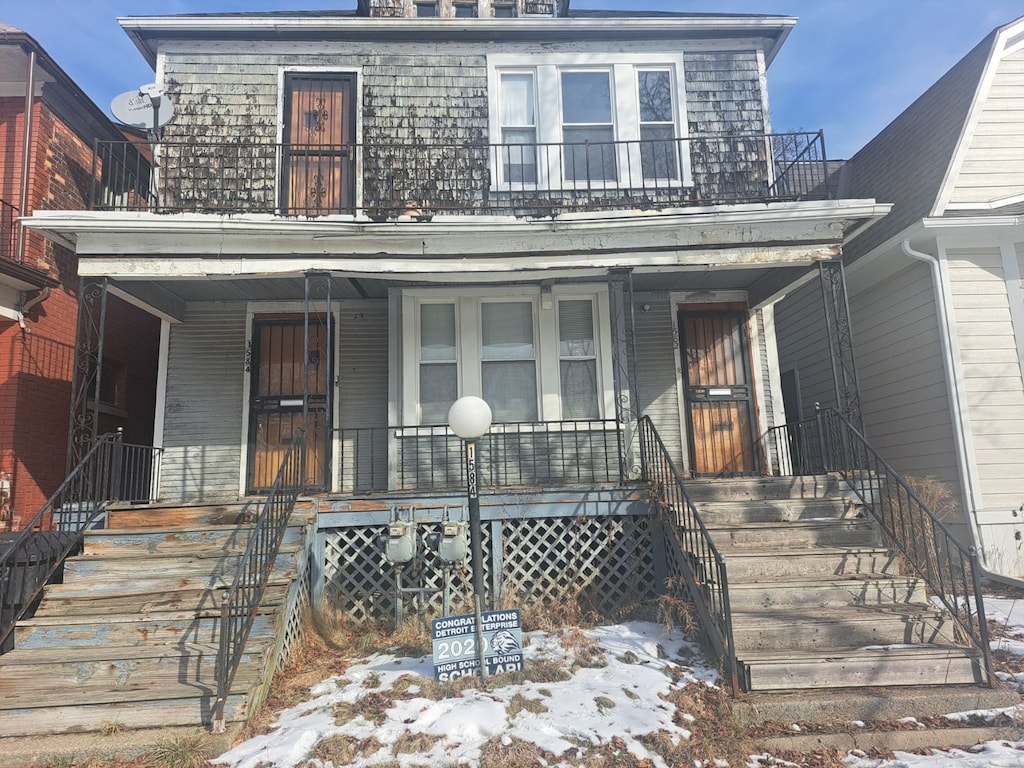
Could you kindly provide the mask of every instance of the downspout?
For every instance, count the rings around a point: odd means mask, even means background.
[[[993,572],[989,570],[975,511],[981,506],[973,476],[969,468],[965,426],[963,422],[960,385],[956,377],[953,363],[954,352],[950,330],[951,320],[943,289],[938,259],[930,254],[914,250],[907,238],[901,242],[902,252],[912,259],[926,263],[930,268],[939,322],[944,371],[951,388],[951,404],[959,470],[965,489],[964,497],[968,507],[966,512],[973,548],[977,554],[983,577],[1012,586],[1024,587],[1024,581]]]
[[[35,84],[36,54],[35,50],[30,50],[29,55],[23,121],[22,167],[19,212],[21,216],[28,215],[31,153],[33,126],[33,108]],[[25,259],[25,227],[19,225],[16,250],[18,263],[23,263]]]

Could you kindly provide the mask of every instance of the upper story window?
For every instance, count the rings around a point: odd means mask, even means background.
[[[690,184],[689,163],[685,140],[685,102],[681,56],[662,54],[641,59],[614,54],[604,61],[592,55],[536,57],[499,55],[489,56],[491,135],[495,148],[493,172],[498,184],[514,186],[584,186],[589,185],[641,187],[652,181]]]
[[[492,3],[492,13],[495,18],[514,18],[516,15],[516,4],[513,2],[500,2],[497,0]]]
[[[417,17],[438,17],[438,2],[417,2],[414,4],[415,8],[415,13]]]
[[[453,5],[454,15],[457,18],[476,18],[478,15],[478,8],[476,0],[472,0],[471,2],[460,2],[456,1]]]
[[[404,353],[408,375],[403,380],[403,418],[406,425],[445,425],[450,404],[465,394],[480,395],[491,406],[495,423],[601,419],[612,413],[610,343],[600,329],[608,327],[607,293],[580,286],[557,289],[551,300],[543,299],[538,292],[494,291],[481,295],[453,295],[427,289],[408,292],[403,299]]]

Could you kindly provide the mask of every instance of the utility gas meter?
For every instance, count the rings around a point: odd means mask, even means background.
[[[468,533],[467,523],[463,521],[444,521],[438,545],[438,555],[444,561],[451,563],[462,562],[467,558],[469,552]]]
[[[389,524],[387,538],[385,544],[385,558],[393,564],[403,564],[412,560],[416,553],[416,526],[414,522],[394,520]]]

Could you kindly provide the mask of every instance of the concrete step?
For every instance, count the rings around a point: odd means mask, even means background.
[[[883,547],[817,547],[810,549],[742,550],[738,548],[728,548],[726,562],[730,585],[743,581],[788,577],[803,579],[813,576],[827,578],[847,575],[870,574],[900,575],[900,562],[891,551]]]
[[[811,612],[791,611],[736,612],[732,614],[734,639],[738,653],[753,651],[823,650],[834,651],[873,645],[916,644],[953,644],[952,627],[943,613],[924,605],[903,605],[899,606],[850,606],[839,608],[814,608]]]
[[[165,645],[184,643],[218,643],[221,623],[219,611],[212,611],[205,615],[199,615],[194,611],[152,613],[146,616],[133,615],[100,617],[94,616],[38,616],[18,623],[15,629],[15,648],[26,650],[48,648],[72,649],[82,647],[114,646]],[[251,636],[255,638],[272,637],[274,633],[274,606],[264,606],[254,619]]]
[[[839,652],[794,651],[782,652],[744,652],[741,658],[752,690],[760,691],[871,686],[955,685],[984,682],[979,653],[966,648],[942,646],[896,646],[874,646]]]
[[[114,585],[123,585],[128,589],[142,589],[144,584],[155,581],[173,584],[182,579],[206,578],[212,582],[215,578],[218,583],[233,579],[241,560],[241,555],[233,553],[227,555],[208,553],[204,556],[194,556],[175,554],[158,554],[140,558],[128,556],[76,556],[65,561],[64,583],[83,587],[107,589]],[[278,573],[291,573],[294,569],[298,543],[292,543],[280,549],[274,565],[274,571]]]
[[[208,526],[138,529],[111,529],[87,531],[84,542],[83,556],[132,556],[160,554],[176,554],[192,556],[206,556],[218,554],[238,554],[245,551],[252,526],[212,525]],[[303,523],[294,521],[286,529],[282,544],[296,545],[301,543],[303,535]]]
[[[833,519],[771,523],[748,523],[740,525],[718,525],[705,523],[716,546],[727,556],[727,548],[756,548],[760,550],[775,547],[790,549],[821,546],[834,547],[872,547],[880,544],[874,522],[864,519]]]
[[[748,523],[765,523],[809,520],[858,518],[863,515],[862,508],[847,499],[836,498],[832,499],[770,499],[746,501],[703,502],[698,505],[698,512],[707,525],[738,525]]]
[[[768,578],[758,581],[747,581],[729,584],[730,605],[733,612],[822,608],[855,605],[884,605],[896,603],[925,603],[925,589],[922,581],[912,577],[877,574],[864,574],[845,578],[802,580],[783,580]]]

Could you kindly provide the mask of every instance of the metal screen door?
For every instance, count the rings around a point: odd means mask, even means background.
[[[286,213],[311,216],[351,212],[354,206],[355,130],[353,102],[354,80],[353,75],[321,74],[291,74],[286,77],[286,117],[283,157],[282,206]]]
[[[309,393],[306,460],[306,490],[327,490],[329,453],[328,439],[331,416],[327,409],[327,388],[332,378],[329,370],[327,348],[329,336],[326,325],[310,324],[309,352],[306,360],[303,340],[304,322],[302,316],[294,319],[256,319],[253,324],[249,443],[248,493],[260,493],[270,489],[296,429],[303,427],[304,392]]]
[[[731,476],[751,474],[757,470],[753,447],[753,403],[745,313],[733,311],[683,311],[679,312],[679,324],[683,362],[686,410],[688,417],[692,469],[697,476]]]

